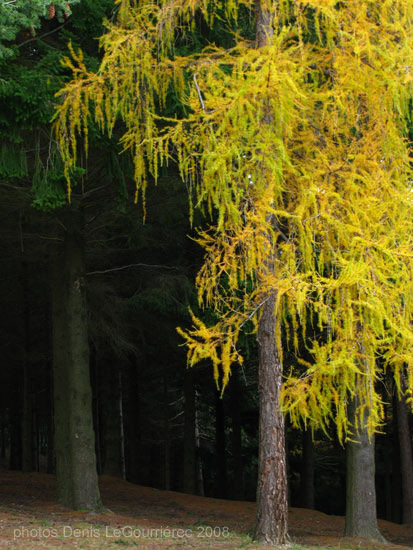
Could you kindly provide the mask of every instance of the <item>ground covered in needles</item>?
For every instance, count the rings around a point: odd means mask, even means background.
[[[99,478],[104,508],[103,513],[95,514],[80,510],[73,512],[55,504],[55,476],[41,473],[26,474],[0,470],[0,548],[31,550],[44,548],[83,549],[119,549],[123,547],[150,549],[188,548],[225,550],[240,548],[249,549],[262,547],[252,542],[251,535],[254,523],[255,504],[250,502],[239,502],[200,497],[139,486],[106,475]],[[298,508],[290,508],[290,520],[291,550],[327,549],[400,550],[413,547],[413,527],[380,521],[380,529],[390,544],[382,545],[359,539],[343,539],[344,518]]]

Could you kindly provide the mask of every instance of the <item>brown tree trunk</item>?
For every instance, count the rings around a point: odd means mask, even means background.
[[[391,482],[392,504],[392,517],[391,521],[398,523],[402,523],[402,487],[400,461],[400,448],[398,430],[397,407],[397,395],[393,395],[393,409],[392,456],[392,469]]]
[[[75,509],[100,510],[101,506],[96,469],[95,442],[93,427],[91,390],[89,366],[89,352],[85,290],[83,250],[83,236],[79,228],[80,222],[76,213],[72,211],[65,220],[66,229],[64,246],[62,256],[57,256],[53,272],[53,354],[54,388],[55,436],[57,490],[58,503]]]
[[[196,457],[196,491],[199,496],[204,496],[204,487],[203,468],[201,456],[201,448],[199,422],[199,417],[197,407],[197,395],[195,391],[195,435]]]
[[[124,418],[123,395],[122,372],[119,368],[118,375],[118,391],[119,395],[118,404],[118,408],[120,431],[120,462],[121,476],[123,480],[126,480],[126,470],[125,447],[125,435]]]
[[[54,414],[53,391],[53,372],[52,365],[50,360],[48,360],[47,365],[47,409],[48,413],[47,420],[47,473],[51,474],[55,472],[55,460],[54,437]]]
[[[164,464],[163,471],[163,487],[166,491],[171,489],[171,467],[170,469],[171,459],[170,457],[171,453],[170,437],[169,416],[169,406],[168,387],[166,377],[165,375],[163,378],[163,438],[164,436],[163,445],[163,460]]]
[[[241,425],[241,412],[239,399],[240,389],[239,371],[240,367],[235,366],[232,373],[230,387],[229,387],[231,411],[232,429],[232,457],[233,475],[232,488],[230,497],[235,500],[243,500],[244,495],[243,480],[243,465],[242,448]]]
[[[22,469],[25,473],[33,471],[33,414],[31,370],[30,347],[30,308],[29,304],[28,273],[28,267],[27,262],[24,258],[22,262],[21,282],[22,286],[23,306],[23,319],[24,341],[23,386],[23,403],[21,436],[22,438]]]
[[[275,297],[273,296],[264,304],[258,330],[259,356],[259,372],[258,376],[259,392],[259,449],[256,526],[255,527],[254,540],[268,544],[277,545],[286,544],[288,537],[288,503],[285,446],[284,417],[280,409],[280,394],[282,383],[282,367],[275,338],[275,329],[276,321],[274,313]]]
[[[409,420],[408,418],[409,412],[406,403],[406,398],[402,394],[401,399],[396,397],[397,417],[398,435],[400,451],[400,467],[402,486],[402,522],[405,524],[413,524],[413,465],[412,448],[410,436]]]
[[[303,440],[303,454],[300,485],[300,495],[301,507],[309,509],[314,509],[314,444],[311,429],[308,428],[302,432]]]
[[[275,294],[268,297],[263,307],[258,329],[259,359],[258,385],[259,389],[259,451],[257,497],[257,510],[254,540],[273,545],[281,545],[286,543],[288,539],[288,499],[285,442],[284,418],[280,408],[280,394],[282,383],[282,367],[275,337],[276,322],[275,311]],[[266,3],[260,0],[255,0],[256,18],[256,47],[260,48],[265,46],[273,35],[273,30],[270,11],[266,7]],[[262,124],[270,124],[271,120],[265,116]],[[271,259],[268,257],[268,263],[271,268]]]
[[[226,449],[225,418],[224,404],[219,391],[217,391],[215,398],[215,410],[216,416],[215,429],[216,427],[215,436],[215,449],[216,471],[215,487],[214,492],[216,498],[226,498],[227,480]]]
[[[375,475],[375,455],[374,434],[370,438],[366,426],[368,411],[365,412],[364,423],[357,434],[352,435],[353,441],[348,441],[346,450],[347,458],[346,507],[345,530],[344,535],[351,537],[363,537],[382,542],[385,541],[378,528],[376,504]],[[357,402],[353,399],[348,406],[348,415],[352,425],[356,425]]]
[[[184,481],[183,489],[185,493],[196,494],[196,450],[195,417],[196,413],[195,406],[194,374],[192,369],[187,369],[185,373],[184,384]]]

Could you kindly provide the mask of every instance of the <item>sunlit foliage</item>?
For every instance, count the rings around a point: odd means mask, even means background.
[[[221,2],[202,0],[161,0],[157,2],[121,0],[117,22],[108,24],[101,42],[105,55],[97,73],[89,73],[78,51],[66,63],[75,78],[60,92],[61,104],[56,115],[56,133],[65,163],[68,182],[76,163],[79,135],[83,134],[87,149],[88,120],[94,119],[102,130],[111,133],[118,118],[126,127],[121,143],[134,155],[136,187],[144,193],[149,172],[156,178],[160,167],[173,159],[190,189],[194,207],[201,207],[211,215],[211,227],[198,235],[205,252],[205,262],[197,278],[200,304],[215,309],[220,321],[211,328],[195,317],[193,329],[184,332],[190,365],[204,358],[212,359],[216,380],[221,370],[225,387],[233,361],[242,361],[236,346],[239,333],[249,320],[256,326],[262,304],[276,293],[277,341],[284,330],[297,351],[297,367],[286,375],[282,401],[296,423],[300,419],[323,426],[334,418],[341,438],[348,432],[347,400],[357,392],[362,408],[370,408],[370,430],[381,422],[381,400],[376,386],[385,369],[391,369],[399,387],[402,376],[413,389],[412,274],[413,199],[406,123],[410,115],[413,75],[413,4],[408,0],[353,0],[261,1],[261,5],[270,16],[273,33],[261,49],[238,33],[238,15],[249,11],[253,23],[255,1],[250,0]],[[213,26],[218,17],[233,31],[233,47],[228,49],[214,43],[193,55],[179,56],[174,48],[178,38],[191,33],[197,15]],[[168,92],[173,89],[186,109],[183,116],[167,117],[163,114]],[[299,341],[304,342],[313,359],[310,365],[299,359]]]

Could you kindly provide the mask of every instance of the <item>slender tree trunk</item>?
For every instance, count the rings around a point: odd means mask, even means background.
[[[54,437],[54,414],[53,391],[53,370],[52,366],[51,361],[48,360],[47,369],[47,399],[48,407],[47,405],[48,416],[47,420],[48,424],[47,429],[47,473],[54,474],[56,470],[55,467],[55,460]]]
[[[393,395],[393,423],[392,446],[392,484],[391,488],[392,492],[392,521],[396,523],[402,523],[402,486],[400,466],[401,461],[400,454],[400,448],[398,430],[397,407],[397,395]]]
[[[103,473],[102,449],[101,428],[100,392],[101,385],[100,382],[100,373],[98,367],[97,351],[95,347],[90,347],[90,368],[92,391],[92,408],[93,422],[95,434],[95,443],[96,465],[98,476]]]
[[[102,392],[101,406],[102,430],[103,433],[102,442],[103,451],[102,470],[104,474],[116,477],[122,477],[121,460],[121,445],[120,436],[121,432],[120,423],[120,388],[117,370],[113,366],[113,361],[104,362],[100,361],[101,366],[102,378],[101,382]]]
[[[23,396],[22,427],[21,431],[22,441],[22,470],[25,472],[31,472],[33,469],[33,421],[32,398],[31,370],[30,365],[30,312],[28,282],[28,270],[27,261],[23,260],[22,265],[21,280],[23,300],[23,319],[24,341],[23,386]]]
[[[119,395],[118,406],[119,417],[120,435],[120,459],[121,475],[123,480],[126,480],[126,471],[125,448],[125,437],[124,420],[123,399],[123,395],[122,372],[119,368],[118,377],[118,391]]]
[[[194,374],[192,369],[186,369],[184,381],[184,481],[184,485],[183,489],[185,493],[196,494],[196,451],[195,428],[195,399]]]
[[[5,460],[6,456],[6,422],[4,410],[1,415],[1,439],[0,458]]]
[[[300,493],[301,507],[309,509],[314,509],[314,447],[312,431],[308,428],[302,432],[303,440],[303,459],[301,473]]]
[[[413,467],[412,446],[410,436],[409,421],[408,417],[409,413],[404,395],[400,399],[396,396],[398,435],[400,451],[400,467],[402,486],[402,522],[405,524],[413,524]]]
[[[239,398],[240,391],[239,370],[240,367],[234,366],[231,378],[231,382],[229,390],[230,397],[232,428],[232,454],[233,476],[231,498],[238,500],[242,500],[244,495],[243,478],[243,465],[242,448],[241,425],[241,412]]]
[[[346,450],[347,458],[346,508],[345,529],[345,536],[354,537],[363,537],[382,542],[385,540],[378,529],[376,503],[375,476],[375,455],[374,434],[370,438],[366,427],[362,426],[357,434],[352,435],[353,441],[348,441]],[[348,406],[349,419],[354,427],[357,411],[357,402],[353,399]],[[366,424],[368,411],[365,412],[364,424]]]
[[[276,331],[275,302],[275,294],[268,297],[263,307],[258,329],[259,359],[258,385],[259,389],[259,447],[257,501],[257,510],[254,540],[273,545],[282,545],[288,542],[288,498],[285,441],[284,417],[280,409],[280,394],[282,383],[282,366],[275,336]],[[273,35],[273,31],[270,11],[266,7],[266,2],[261,0],[255,0],[256,16],[256,47],[260,48],[265,46]],[[270,124],[271,120],[264,115],[263,124]],[[268,264],[271,268],[271,259],[267,258]],[[268,239],[272,240],[269,234]]]
[[[218,498],[226,498],[227,494],[226,490],[227,482],[226,446],[225,423],[225,415],[223,399],[221,397],[220,392],[217,391],[215,396],[216,428],[215,446],[216,466],[215,495]]]
[[[201,454],[200,434],[199,423],[199,417],[197,407],[197,395],[195,391],[195,435],[196,457],[196,491],[199,496],[204,496],[204,485],[203,470]]]
[[[275,338],[275,327],[276,321],[274,313],[275,297],[273,296],[264,304],[258,330],[259,356],[259,372],[258,376],[259,392],[259,449],[257,503],[257,513],[254,540],[268,544],[277,545],[286,544],[288,537],[288,505],[285,444],[284,417],[280,409],[280,394],[282,383],[282,368]]]
[[[54,381],[55,439],[57,488],[57,498],[59,503],[74,509],[100,510],[101,506],[96,469],[95,444],[92,413],[92,401],[89,366],[89,351],[85,294],[83,247],[83,237],[79,228],[80,223],[75,212],[71,212],[65,221],[67,227],[62,257],[57,257],[54,267],[53,286],[53,359]]]
[[[127,436],[125,439],[125,454],[127,479],[135,483],[147,483],[144,473],[145,469],[143,460],[147,454],[142,453],[142,444],[141,440],[142,436],[141,417],[143,423],[143,417],[141,413],[141,377],[139,367],[134,358],[129,364],[128,383],[125,389],[125,432]]]
[[[20,416],[21,390],[17,380],[16,382],[15,388],[11,397],[11,401],[9,413],[9,431],[10,445],[9,466],[11,470],[22,470],[22,451],[21,444],[22,444]]]
[[[388,521],[392,521],[393,513],[392,484],[391,476],[392,468],[392,458],[390,453],[386,452],[384,456],[384,465],[385,469],[384,478],[384,485],[385,507],[385,519]]]
[[[163,378],[163,431],[164,440],[163,442],[164,476],[164,489],[169,491],[171,487],[170,482],[171,477],[170,472],[170,440],[169,417],[169,408],[168,389],[166,377],[165,375]]]
[[[30,367],[27,359],[25,357],[23,369],[23,403],[22,426],[21,432],[22,442],[21,448],[22,450],[22,468],[23,472],[29,472],[33,471],[33,416],[32,403],[31,386]]]

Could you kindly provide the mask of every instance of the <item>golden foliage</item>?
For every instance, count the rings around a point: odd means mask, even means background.
[[[265,1],[266,9],[271,12],[274,35],[261,49],[235,35],[236,43],[229,51],[212,44],[201,52],[180,58],[174,50],[174,36],[191,32],[195,13],[201,13],[208,24],[223,16],[235,29],[240,6],[253,10],[254,1],[161,0],[157,2],[121,0],[118,22],[107,24],[107,32],[100,41],[105,54],[97,74],[87,72],[80,51],[64,62],[73,72],[73,80],[60,92],[61,100],[54,124],[69,179],[76,161],[79,134],[83,134],[87,146],[88,119],[93,118],[102,130],[111,133],[119,117],[127,126],[121,142],[134,155],[136,187],[144,192],[149,171],[156,179],[159,167],[173,159],[178,163],[182,178],[189,184],[194,203],[216,217],[216,224],[198,235],[205,252],[205,262],[197,278],[200,304],[215,309],[220,321],[210,328],[193,316],[193,329],[181,332],[187,342],[190,365],[206,357],[212,360],[216,381],[222,368],[224,388],[229,378],[231,363],[241,360],[236,346],[240,331],[248,320],[256,324],[263,304],[271,294],[276,294],[277,338],[280,345],[282,328],[290,337],[298,355],[300,338],[313,358],[311,364],[298,359],[283,387],[283,406],[297,424],[300,419],[323,426],[333,418],[341,438],[349,430],[346,403],[357,392],[361,417],[366,406],[371,410],[369,425],[372,431],[382,420],[382,403],[376,387],[386,369],[391,369],[398,385],[402,376],[407,378],[410,393],[413,389],[412,274],[413,203],[412,178],[406,129],[413,86],[413,4],[408,0],[347,0]],[[171,118],[162,115],[168,90],[173,89],[186,108],[186,116]]]

